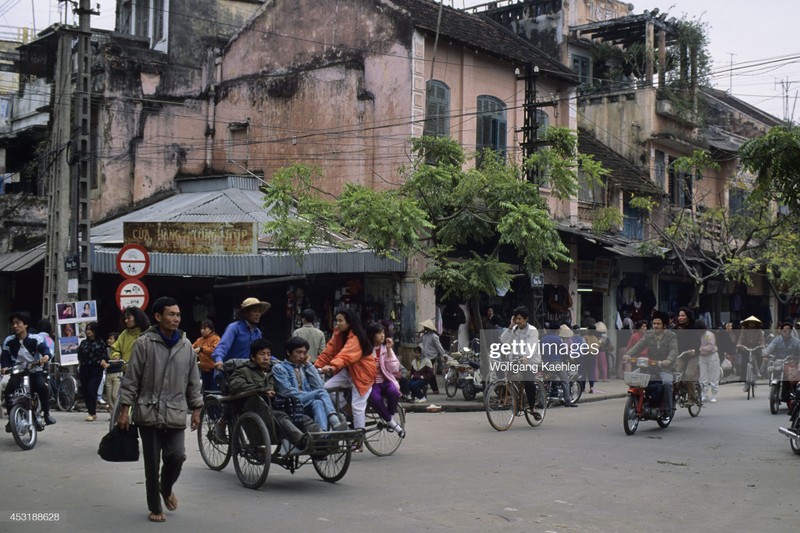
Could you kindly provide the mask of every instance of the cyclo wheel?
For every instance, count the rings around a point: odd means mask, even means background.
[[[76,379],[71,374],[61,374],[61,378],[58,386],[56,399],[59,410],[64,411],[72,411],[76,403],[77,383]]]
[[[524,407],[524,412],[526,420],[531,427],[537,427],[541,425],[545,417],[548,401],[543,381],[534,381],[536,399],[531,399],[526,397],[527,401]]]
[[[790,447],[794,454],[800,455],[800,439],[790,439]],[[796,432],[800,432],[800,415],[793,422],[790,428]]]
[[[11,432],[15,441],[20,448],[24,450],[29,450],[33,448],[37,441],[38,432],[35,421],[32,425],[29,422],[29,409],[22,405],[14,405],[9,415],[9,421]]]
[[[462,395],[466,401],[472,401],[476,399],[477,391],[473,379],[465,380],[462,389]]]
[[[366,409],[366,426],[364,436],[364,443],[368,450],[377,456],[388,456],[393,454],[400,446],[403,440],[395,431],[390,429],[386,421],[370,406]],[[392,419],[405,430],[405,417],[403,408],[398,405],[398,410]]]
[[[349,444],[345,439],[339,442],[340,450],[322,457],[312,457],[312,463],[318,475],[325,481],[331,483],[335,483],[344,477],[349,467],[351,460],[352,452]]]
[[[267,478],[271,462],[271,449],[269,432],[264,421],[256,413],[248,412],[238,417],[231,438],[232,455],[237,476],[244,487],[254,489],[258,489],[263,485]]]
[[[515,385],[506,379],[500,379],[487,385],[484,395],[484,404],[488,420],[491,426],[498,431],[504,431],[511,427],[517,410],[517,401]]]
[[[444,379],[445,390],[447,398],[453,398],[456,394],[458,389],[457,385],[458,379],[457,371],[453,368],[449,368],[445,374]]]
[[[627,435],[633,435],[637,430],[639,423],[639,418],[637,414],[636,405],[637,398],[631,395],[629,395],[626,401],[624,412],[623,423],[624,430]]]
[[[699,383],[695,382],[694,385],[696,402],[687,408],[689,413],[692,418],[698,416],[702,408],[702,388]]]
[[[204,400],[204,406],[201,412],[201,416],[200,425],[197,432],[198,446],[202,458],[208,467],[213,470],[220,471],[224,469],[230,460],[231,455],[230,451],[229,440],[221,441],[216,437],[216,425],[218,421],[223,415],[223,405],[218,399],[212,396],[207,396]]]

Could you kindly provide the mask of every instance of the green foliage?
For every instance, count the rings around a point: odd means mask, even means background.
[[[638,197],[634,195],[630,200],[629,204],[632,208],[637,209],[647,214],[651,214],[655,208],[659,205],[652,197],[648,196],[638,196]]]
[[[623,223],[623,214],[619,209],[610,207],[605,207],[603,208],[595,209],[592,213],[592,232],[596,234],[610,233],[619,231]]]
[[[414,158],[409,168],[400,169],[405,181],[399,188],[391,191],[377,191],[349,184],[338,199],[330,197],[314,184],[324,183],[324,177],[317,168],[300,164],[285,168],[275,174],[265,197],[265,205],[270,207],[274,220],[266,225],[276,247],[288,250],[299,261],[312,246],[322,244],[344,247],[347,243],[345,235],[363,242],[377,253],[393,257],[420,254],[427,259],[428,267],[421,279],[441,287],[446,295],[455,294],[466,299],[482,294],[494,294],[497,288],[511,286],[512,274],[520,268],[530,272],[540,270],[543,264],[555,265],[556,261],[569,261],[569,252],[562,243],[539,187],[522,178],[522,169],[506,162],[491,150],[482,154],[480,169],[463,170],[467,158],[459,144],[451,139],[424,137],[410,140]],[[577,192],[578,159],[575,134],[562,128],[548,128],[549,146],[526,162],[545,170],[552,179],[554,194],[570,196]],[[581,161],[581,172],[590,174],[591,179],[599,179],[606,171],[589,157]],[[505,258],[512,251],[520,263],[516,266],[501,260],[501,249]]]
[[[788,207],[792,213],[796,213],[800,204],[800,129],[794,127],[778,126],[772,128],[766,135],[746,141],[739,152],[745,169],[755,173],[757,178],[754,194],[755,198],[763,200],[773,200]]]

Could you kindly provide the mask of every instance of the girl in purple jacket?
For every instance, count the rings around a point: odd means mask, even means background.
[[[387,423],[389,429],[396,431],[401,438],[405,437],[406,432],[393,418],[397,412],[399,399],[401,395],[396,377],[400,370],[400,363],[392,349],[393,343],[392,338],[386,338],[384,327],[380,323],[372,322],[366,328],[367,338],[371,339],[375,348],[375,355],[378,363],[375,381],[370,394],[369,401],[373,408]]]

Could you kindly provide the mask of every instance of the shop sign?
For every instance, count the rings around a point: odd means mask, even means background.
[[[257,254],[257,222],[194,222],[190,223],[178,222],[123,222],[123,235],[125,244],[139,244],[150,252],[192,254],[224,255],[237,254]]]

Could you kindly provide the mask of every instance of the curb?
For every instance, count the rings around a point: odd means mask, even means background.
[[[464,401],[452,402],[444,401],[438,404],[435,400],[424,404],[401,403],[407,413],[411,412],[418,413],[428,413],[427,409],[432,403],[441,407],[441,411],[432,411],[435,412],[482,412],[485,410],[483,401]],[[612,399],[618,399],[627,397],[627,393],[613,393],[601,395],[584,396],[578,401],[578,405],[588,403],[592,403]]]

